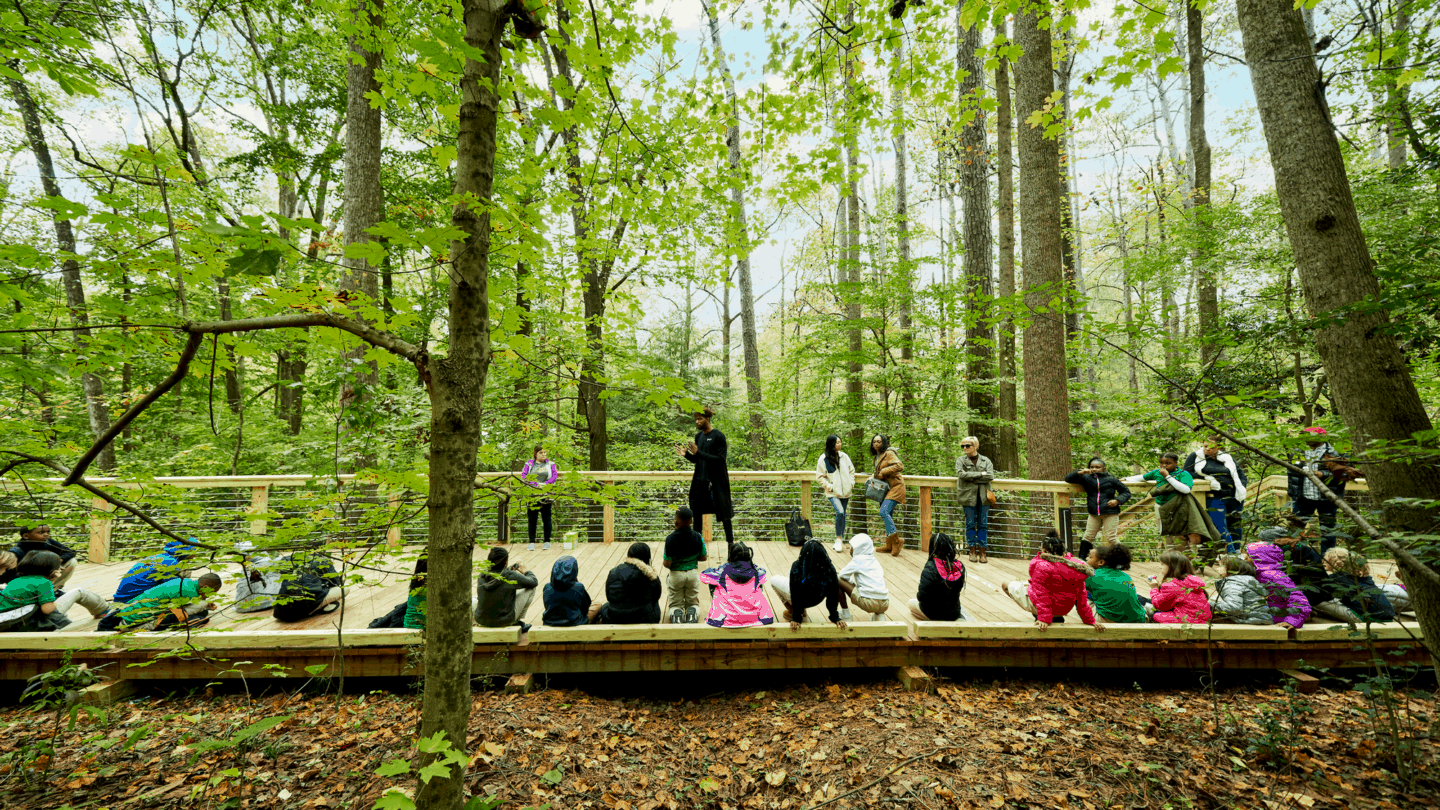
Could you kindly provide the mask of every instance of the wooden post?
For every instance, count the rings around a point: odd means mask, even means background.
[[[702,536],[708,552],[711,542],[714,524],[716,519],[714,515],[710,515],[708,520],[705,520],[702,527]]]
[[[932,502],[932,488],[928,486],[920,486],[920,514],[919,518],[920,528],[920,549],[928,554],[930,547],[930,541],[933,529]]]
[[[248,514],[262,515],[268,512],[268,496],[269,488],[268,484],[252,487],[251,504],[247,510]],[[249,531],[250,535],[264,535],[267,531],[267,520],[263,518],[251,519]]]
[[[934,689],[934,683],[928,673],[916,666],[904,666],[897,669],[897,674],[906,691],[916,691],[929,692]]]
[[[1290,669],[1280,670],[1281,675],[1295,682],[1294,686],[1297,691],[1303,694],[1310,694],[1318,691],[1321,685],[1321,681],[1317,678],[1301,671]]]
[[[1056,492],[1054,496],[1053,519],[1054,528],[1066,542],[1067,551],[1072,549],[1066,528],[1070,525],[1068,521],[1062,523],[1062,512],[1069,512],[1071,497],[1069,493],[1062,493]]]
[[[603,506],[603,538],[605,543],[613,543],[615,539],[615,509],[614,504],[606,502]]]
[[[528,694],[533,686],[533,673],[514,673],[508,680],[504,688],[504,694]]]
[[[398,523],[388,526],[386,534],[387,543],[396,550],[400,549],[403,543],[401,529]],[[389,493],[388,504],[391,521],[398,520],[401,497],[399,491]]]
[[[812,481],[806,480],[801,482],[800,492],[801,498],[801,512],[803,517],[808,520],[812,520]]]
[[[101,498],[92,498],[92,511],[90,521],[90,533],[88,551],[89,561],[95,563],[104,563],[109,562],[113,522],[112,512],[114,508],[110,503]]]

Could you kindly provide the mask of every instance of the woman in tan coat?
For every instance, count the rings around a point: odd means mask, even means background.
[[[891,447],[887,436],[878,434],[872,437],[870,448],[871,453],[875,460],[875,468],[872,477],[889,484],[890,488],[878,510],[887,534],[884,545],[877,552],[889,551],[892,556],[899,556],[903,548],[903,543],[892,517],[892,513],[897,505],[904,504],[906,500],[905,483],[902,476],[903,466],[895,449]]]

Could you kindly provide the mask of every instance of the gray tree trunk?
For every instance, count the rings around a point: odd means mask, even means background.
[[[1021,123],[1018,133],[1020,214],[1025,306],[1030,320],[1024,331],[1023,353],[1028,475],[1038,479],[1058,479],[1073,469],[1070,436],[1064,314],[1064,280],[1061,267],[1061,213],[1057,191],[1060,174],[1058,141],[1044,136],[1045,127]],[[1043,111],[1054,89],[1051,33],[1039,26],[1040,18],[1050,15],[1050,4],[1042,1],[1016,17],[1016,40],[1024,52],[1016,67],[1016,119],[1022,122]]]
[[[1205,129],[1205,62],[1202,31],[1202,11],[1195,5],[1188,5],[1187,28],[1190,109],[1189,122],[1189,140],[1193,174],[1193,189],[1189,201],[1198,231],[1198,246],[1192,253],[1197,285],[1198,331],[1202,366],[1209,365],[1218,351],[1219,307],[1218,276],[1210,249],[1210,232],[1211,152]]]
[[[860,257],[860,205],[858,195],[859,171],[858,116],[857,64],[856,47],[852,36],[844,46],[844,108],[846,112],[839,123],[846,152],[845,193],[845,247],[842,262],[844,309],[849,357],[846,382],[846,412],[851,422],[851,447],[857,459],[867,455],[868,437],[864,423],[862,300],[861,294],[862,280]],[[854,0],[847,6],[846,27],[854,27]]]
[[[904,40],[902,34],[894,38],[891,80],[891,99],[894,116],[893,139],[896,157],[896,205],[895,210],[897,241],[896,271],[901,277],[899,308],[900,346],[901,362],[899,377],[901,412],[905,423],[916,436],[922,431],[916,417],[918,412],[913,363],[914,332],[913,327],[913,307],[916,269],[912,261],[908,200],[908,156],[906,133],[908,127],[905,108]]]
[[[1016,422],[1018,417],[1015,323],[1009,302],[1015,293],[1014,180],[1010,79],[1008,59],[999,55],[995,73],[997,105],[997,151],[998,243],[999,297],[1007,302],[1006,311],[999,324],[999,369],[998,416],[1000,423],[996,453],[992,460],[997,468],[1018,476],[1021,470]],[[1000,44],[1009,40],[1005,14],[996,14],[995,41]]]
[[[88,357],[91,333],[87,326],[89,321],[84,287],[76,254],[76,241],[71,221],[57,215],[53,219],[58,251],[61,256],[61,280],[73,324],[78,328],[71,333],[78,355],[83,358]],[[56,175],[53,160],[42,125],[39,108],[25,83],[17,79],[7,79],[11,94],[21,115],[27,140],[37,165],[43,191],[49,197],[63,197]],[[103,380],[94,372],[83,371],[81,379],[91,433],[98,439],[110,429],[110,418],[105,399]],[[112,443],[108,442],[95,462],[106,473],[114,472],[116,460]]]
[[[994,332],[990,324],[993,306],[991,209],[989,190],[989,151],[986,139],[986,117],[981,102],[984,91],[984,66],[979,54],[982,47],[979,21],[963,32],[957,52],[957,68],[966,74],[960,84],[961,107],[970,106],[975,115],[960,131],[961,159],[959,169],[964,221],[964,267],[966,300],[971,312],[967,322],[966,344],[967,360],[967,403],[971,416],[968,433],[975,436],[987,453],[993,453],[998,443],[993,385],[995,373],[993,352]]]
[[[745,175],[742,163],[740,145],[740,110],[734,82],[719,33],[719,22],[712,4],[702,1],[708,18],[710,35],[726,89],[729,105],[727,137],[732,215],[736,232],[734,238],[738,241],[736,267],[739,278],[741,299],[742,345],[749,416],[749,443],[752,467],[762,470],[767,454],[766,426],[764,417],[757,332],[751,275],[750,244],[744,189]]]

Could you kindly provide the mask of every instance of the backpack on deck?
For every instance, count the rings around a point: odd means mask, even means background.
[[[282,577],[280,590],[276,597],[272,616],[280,622],[297,622],[307,618],[320,608],[331,588],[341,586],[341,577],[328,560],[313,558],[301,558],[291,555],[288,559],[292,566],[287,576]]]
[[[403,628],[408,602],[402,602],[393,608],[385,615],[371,621],[368,626],[370,629]]]
[[[801,515],[799,509],[792,509],[790,517],[785,526],[785,530],[788,544],[795,547],[803,546],[806,541],[812,538],[813,534],[810,521]]]

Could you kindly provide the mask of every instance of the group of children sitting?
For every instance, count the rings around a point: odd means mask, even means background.
[[[1193,624],[1224,623],[1301,627],[1314,614],[1353,626],[1393,621],[1397,614],[1408,610],[1411,602],[1403,583],[1376,584],[1364,557],[1337,545],[1320,554],[1293,529],[1274,527],[1259,532],[1259,541],[1246,545],[1242,554],[1220,557],[1221,573],[1210,592],[1192,560],[1179,551],[1167,551],[1158,558],[1164,569],[1160,577],[1150,576],[1149,598],[1139,595],[1130,578],[1131,552],[1120,542],[1093,547],[1084,562],[1065,552],[1063,541],[1053,531],[1041,540],[1041,550],[1029,564],[1029,582],[1010,581],[1005,592],[1033,616],[1042,630],[1074,608],[1083,622],[1102,632],[1106,622]]]
[[[75,568],[75,551],[50,538],[49,526],[23,527],[19,546],[0,553],[0,631],[46,632],[63,630],[72,625],[66,614],[77,603],[89,611],[100,631],[143,631],[203,625],[218,607],[214,599],[224,584],[219,573],[195,571],[200,546],[172,539],[161,551],[131,566],[109,600],[83,588],[64,588]],[[336,609],[343,595],[338,574],[330,564],[322,559],[299,554],[283,558],[242,558],[242,575],[237,585],[235,610],[244,614],[270,610],[278,621],[297,621],[314,614]]]

